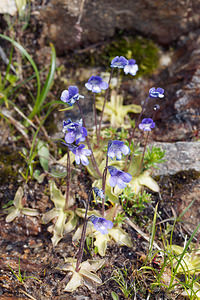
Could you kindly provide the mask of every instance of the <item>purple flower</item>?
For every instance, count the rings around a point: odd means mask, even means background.
[[[102,90],[106,90],[108,87],[108,83],[103,81],[103,79],[99,76],[91,76],[88,81],[85,85],[86,88],[91,91],[95,93],[100,93],[101,91]]]
[[[65,139],[66,143],[72,144],[76,139],[76,144],[77,144],[84,141],[86,136],[87,136],[87,131],[85,127],[82,127],[82,120],[76,123],[72,122],[70,119],[66,121],[63,121],[63,132],[67,134],[65,134]]]
[[[124,68],[127,64],[128,66],[128,60],[124,57],[122,56],[118,57],[120,56],[116,56],[111,62],[111,67],[114,68]]]
[[[140,124],[139,125],[139,129],[143,130],[144,131],[151,131],[151,128],[152,130],[155,126],[155,124],[151,118],[144,118]]]
[[[79,92],[78,88],[75,86],[69,86],[68,90],[64,90],[61,95],[61,101],[62,101],[66,103],[70,106],[71,106],[78,100],[80,99],[78,98],[84,98],[84,96],[80,95]]]
[[[89,162],[87,156],[90,156],[91,155],[91,151],[88,149],[84,149],[85,147],[85,145],[81,144],[80,145],[76,147],[77,146],[67,145],[71,151],[75,154],[75,160],[77,164],[83,163],[82,164],[85,166],[89,164]]]
[[[128,59],[128,63],[129,64],[125,65],[124,69],[124,73],[127,74],[132,74],[130,75],[135,76],[138,70],[138,65],[137,65],[135,60],[134,59],[130,59],[129,61]]]
[[[93,191],[94,191],[96,197],[99,197],[102,201],[104,198],[104,194],[103,190],[96,187],[93,187]]]
[[[126,155],[130,153],[130,151],[129,147],[124,144],[124,142],[116,140],[115,140],[111,142],[110,146],[108,146],[108,158],[109,156],[112,159],[114,159],[115,155],[117,160],[121,160],[122,156],[122,154]]]
[[[119,188],[122,189],[126,187],[126,183],[129,183],[131,181],[132,177],[132,175],[128,173],[122,171],[112,166],[109,166],[108,169],[111,176],[109,180],[109,183],[111,187],[115,187],[117,184]]]
[[[110,229],[114,226],[113,225],[112,221],[106,220],[106,219],[101,217],[97,217],[93,215],[89,217],[89,219],[93,224],[95,229],[101,233],[102,234],[106,234],[108,233],[108,229]]]
[[[154,98],[163,98],[164,96],[164,89],[163,89],[159,87],[157,89],[154,87],[152,87],[149,91],[149,97]]]

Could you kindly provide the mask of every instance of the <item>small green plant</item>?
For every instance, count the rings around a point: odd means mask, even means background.
[[[19,79],[17,75],[10,72],[10,70],[15,71],[15,70],[11,63],[12,62],[13,48],[12,48],[10,52],[10,55],[6,70],[6,72],[4,77],[4,79],[2,74],[0,71],[0,104],[5,103],[7,109],[8,107],[9,109],[9,98],[14,96],[13,93],[13,89],[17,84],[17,82]]]
[[[166,161],[164,159],[165,153],[166,152],[159,147],[153,146],[151,147],[153,148],[147,148],[147,150],[144,157],[144,169],[150,169],[151,167],[156,168],[158,168],[157,164],[161,164]]]
[[[125,298],[125,299],[129,299],[133,296],[134,292],[134,279],[131,274],[130,276],[128,273],[128,270],[125,265],[125,267],[122,269],[118,268],[113,271],[112,280],[114,280],[119,286],[119,287],[123,294]]]
[[[34,279],[40,282],[41,282],[40,280],[35,277],[31,276],[26,276],[25,271],[23,276],[21,272],[20,262],[20,258],[19,256],[19,261],[18,266],[19,264],[18,269],[18,275],[10,266],[9,264],[8,266],[9,268],[13,274],[17,279],[20,283],[24,283],[25,280],[29,278]]]
[[[135,213],[136,215],[142,213],[145,208],[146,208],[146,204],[150,203],[151,201],[151,194],[150,194],[145,191],[138,193],[140,194],[135,194],[130,187],[126,187],[128,188],[125,188],[124,193],[120,196],[123,209],[128,216],[133,216]]]

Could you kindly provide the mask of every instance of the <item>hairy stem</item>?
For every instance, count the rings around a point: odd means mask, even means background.
[[[102,182],[102,186],[103,196],[104,196],[102,200],[102,215],[104,218],[105,206],[105,191],[106,179],[107,175],[108,163],[108,150],[110,145],[110,141],[108,144],[108,146],[106,160],[106,165],[103,172]]]
[[[140,115],[139,115],[136,123],[134,128],[131,132],[130,137],[128,138],[129,144],[129,148],[132,140],[133,140],[136,128],[137,128],[141,120],[142,114],[143,114],[147,104],[149,97],[147,97],[145,101],[143,107],[142,105],[142,109]]]
[[[144,147],[141,161],[140,166],[139,170],[140,169],[142,172],[142,169],[144,158],[145,153],[148,140],[150,131],[147,132],[149,133],[147,133]]]
[[[99,145],[99,137],[97,123],[97,118],[96,105],[96,101],[95,94],[94,92],[93,101],[93,109],[94,115],[95,127],[96,131],[97,145]]]
[[[112,68],[111,71],[108,83],[108,89],[106,91],[103,105],[101,114],[100,118],[99,127],[99,138],[100,136],[101,128],[103,116],[106,102],[108,98],[110,88],[110,84],[112,77],[114,68]]]
[[[90,143],[88,136],[84,137],[86,138],[86,143],[87,141],[88,148],[91,152],[91,158],[92,164],[96,171],[98,175],[98,176],[102,177],[102,175],[99,169],[93,153]],[[83,123],[83,126],[86,128],[85,118],[84,117],[82,109],[78,101],[75,103],[77,103],[80,113]]]
[[[75,271],[78,272],[79,272],[80,268],[81,261],[82,261],[84,246],[86,234],[87,223],[88,221],[87,217],[87,213],[89,208],[89,205],[92,193],[92,189],[89,194],[88,199],[86,203],[86,208],[84,220],[83,227],[81,235],[80,246],[79,251],[77,255],[77,259]]]
[[[70,174],[71,170],[70,165],[70,155],[68,147],[67,148],[67,173],[66,188],[66,195],[65,206],[65,210],[67,210],[69,205],[69,198],[70,182]]]

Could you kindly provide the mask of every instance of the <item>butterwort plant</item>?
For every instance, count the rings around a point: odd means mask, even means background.
[[[65,271],[69,271],[72,273],[72,277],[66,286],[64,290],[68,292],[72,292],[78,288],[79,286],[84,285],[90,289],[96,287],[94,286],[102,284],[101,280],[95,273],[98,269],[102,267],[105,262],[105,259],[97,260],[89,260],[82,262],[85,241],[86,235],[87,224],[90,220],[94,225],[95,229],[103,235],[107,234],[109,229],[113,228],[113,223],[105,218],[101,218],[94,216],[94,215],[88,218],[87,216],[89,205],[90,200],[91,202],[92,191],[90,191],[86,205],[84,220],[81,235],[79,250],[76,258],[69,258],[65,259],[66,265],[59,267],[60,270]]]

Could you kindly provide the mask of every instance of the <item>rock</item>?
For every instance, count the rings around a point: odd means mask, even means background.
[[[155,119],[156,123],[156,127],[152,134],[155,141],[172,142],[198,139],[200,124],[200,46],[200,30],[197,30],[179,41],[177,49],[172,56],[172,63],[166,68],[157,74],[154,75],[151,79],[150,85],[146,88],[145,93],[148,94],[148,89],[153,86],[157,87],[159,86],[165,89],[165,98],[161,100],[154,100],[149,101],[149,106],[145,112],[145,116],[148,117],[152,115],[152,108],[154,103],[158,103],[161,108],[156,115]],[[144,99],[143,95],[139,95],[138,99]]]
[[[16,14],[17,10],[16,4],[15,0],[1,0],[0,3],[0,14],[8,14],[12,15],[12,16]]]
[[[200,177],[196,180],[186,185],[176,194],[175,194],[173,198],[176,204],[175,205],[177,213],[177,215],[181,215],[184,211],[186,211],[184,215],[183,215],[181,219],[183,226],[184,232],[185,232],[190,236],[195,229],[199,223],[200,213]],[[186,210],[191,203],[193,203],[193,205],[187,210]],[[199,234],[200,233],[200,229],[199,228],[198,233]],[[197,237],[196,235],[197,239],[199,239],[198,235]]]
[[[153,145],[157,147],[159,147],[166,151],[164,159],[167,161],[159,165],[159,169],[156,170],[152,173],[155,175],[172,175],[177,173],[181,171],[196,170],[194,171],[200,172],[200,142],[178,142],[174,143],[154,143]]]
[[[95,1],[91,0],[83,1],[84,5],[82,11],[81,6],[82,0],[50,0],[47,6],[40,8],[40,19],[45,26],[44,32],[44,36],[48,36],[55,44],[59,53],[63,53],[67,50],[72,50],[80,46],[103,41],[113,36],[117,29],[123,30],[127,30],[133,33],[136,32],[155,38],[158,43],[167,45],[178,38],[183,34],[198,28],[200,24],[200,2],[193,0],[189,1],[185,0],[170,1],[156,0],[158,1],[150,0],[143,1],[137,0],[134,1],[130,0],[125,1],[119,0],[103,0]]]

